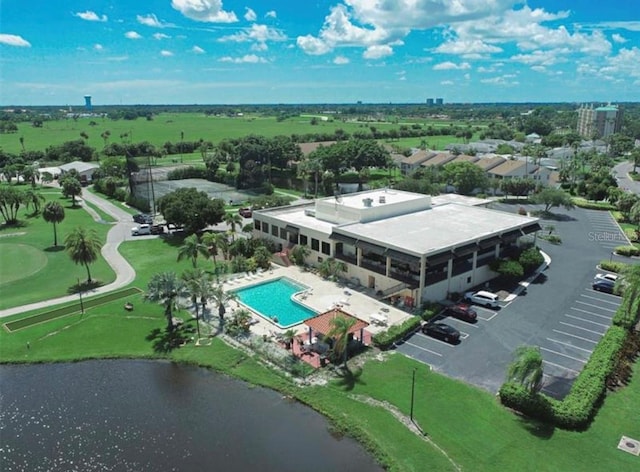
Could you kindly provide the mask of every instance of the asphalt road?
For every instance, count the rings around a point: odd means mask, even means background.
[[[624,236],[608,213],[577,208],[570,211],[554,209],[557,219],[541,221],[543,228],[550,224],[555,227],[554,232],[562,238],[563,244],[555,246],[543,240],[538,240],[539,247],[551,257],[551,264],[525,292],[499,310],[477,307],[479,318],[475,325],[449,318],[445,321],[461,331],[462,339],[459,345],[453,346],[418,333],[396,348],[401,352],[431,365],[434,370],[496,393],[503,382],[507,368],[517,347],[523,345],[539,346],[544,360],[544,392],[560,399],[565,395],[595,346],[608,327],[620,301],[619,297],[592,291],[591,285],[599,261],[612,257],[612,248],[621,244]],[[495,204],[497,208],[513,211],[515,206]]]
[[[640,182],[632,180],[628,176],[629,172],[633,171],[633,164],[629,162],[625,162],[617,165],[613,168],[612,173],[616,178],[618,182],[618,186],[623,189],[630,192],[640,195]]]

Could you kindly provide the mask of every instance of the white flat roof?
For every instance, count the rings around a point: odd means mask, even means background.
[[[322,200],[329,201],[338,200],[341,206],[357,209],[362,209],[366,208],[363,199],[368,198],[373,200],[372,204],[378,207],[381,196],[386,205],[418,200],[423,200],[430,197],[426,195],[391,189],[375,189],[366,191],[355,193],[326,198]]]
[[[453,203],[457,203],[468,206],[479,206],[488,204],[493,201],[489,199],[483,199],[475,197],[465,196],[457,194],[451,193],[447,193],[430,197],[433,206],[439,206],[444,204]]]

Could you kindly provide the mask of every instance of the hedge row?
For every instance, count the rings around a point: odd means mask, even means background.
[[[627,264],[619,262],[617,262],[606,260],[601,260],[599,264],[600,268],[604,270],[616,273],[622,273],[623,271],[627,266]]]
[[[595,202],[589,201],[579,198],[574,198],[573,201],[574,205],[579,208],[597,210],[607,210],[611,211],[616,210],[616,206],[609,203],[603,202]]]
[[[399,325],[392,325],[388,330],[374,335],[372,338],[374,345],[380,349],[384,350],[388,349],[397,341],[401,340],[408,334],[416,330],[420,325],[422,320],[421,317],[413,316]]]
[[[638,288],[634,291],[634,287],[627,287],[621,304],[611,320],[614,325],[628,329],[633,328],[640,318],[640,297],[637,296]]]
[[[585,429],[593,418],[605,393],[607,379],[615,371],[617,355],[623,346],[628,333],[625,329],[618,326],[611,326],[594,350],[589,360],[574,382],[568,395],[561,402],[540,393],[530,393],[522,386],[511,382],[503,384],[499,392],[501,401],[505,406],[518,410],[526,415],[555,425],[564,429],[577,430]]]
[[[614,250],[616,254],[629,257],[632,256],[639,256],[640,254],[640,248],[638,248],[634,246],[617,246]]]

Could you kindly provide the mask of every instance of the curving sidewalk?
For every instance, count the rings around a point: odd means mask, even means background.
[[[82,199],[89,202],[114,218],[116,222],[108,233],[106,242],[101,251],[104,258],[116,274],[116,280],[107,285],[83,292],[84,297],[107,293],[121,288],[131,283],[135,278],[136,274],[134,269],[118,251],[118,247],[128,236],[133,225],[131,215],[110,202],[99,197],[83,188]],[[58,298],[0,310],[0,318],[16,314],[78,300],[78,295],[74,294]],[[99,215],[89,207],[84,207],[96,220],[100,219]]]

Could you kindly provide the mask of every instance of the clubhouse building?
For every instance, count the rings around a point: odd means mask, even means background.
[[[378,189],[358,193],[318,199],[310,203],[253,211],[254,236],[274,240],[284,260],[295,245],[304,245],[310,250],[305,262],[313,266],[331,257],[344,262],[347,269],[343,276],[353,283],[372,289],[379,298],[400,297],[406,305],[415,305],[423,301],[443,299],[453,292],[460,293],[495,277],[496,273],[490,270],[489,263],[504,255],[525,235],[541,230],[538,219],[486,208],[491,201],[451,194],[431,196],[390,189]]]

